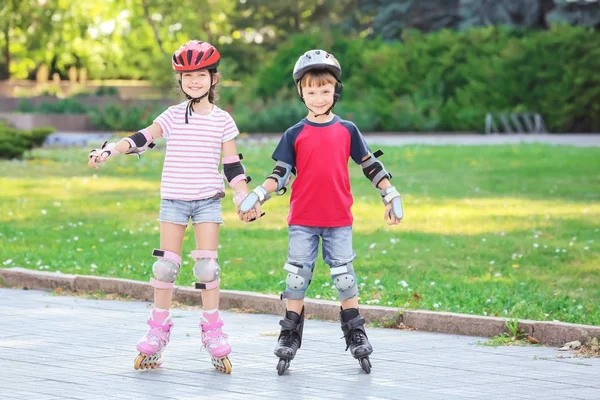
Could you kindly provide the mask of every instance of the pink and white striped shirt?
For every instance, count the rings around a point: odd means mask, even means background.
[[[185,124],[185,116],[187,101],[168,108],[153,121],[161,126],[163,137],[166,141],[166,151],[161,182],[161,198],[177,200],[195,200],[211,198],[219,192],[224,192],[224,183],[223,178],[219,171],[222,143],[235,138],[240,132],[229,113],[215,106],[210,114],[206,115],[193,114],[189,117],[189,124]]]

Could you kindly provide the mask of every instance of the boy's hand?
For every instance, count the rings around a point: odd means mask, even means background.
[[[265,213],[261,211],[260,203],[258,203],[255,208],[245,213],[238,209],[238,215],[240,219],[241,220],[247,223],[252,222],[265,215]]]
[[[260,205],[269,199],[270,197],[266,189],[262,186],[258,186],[244,198],[239,207],[242,213],[247,213],[253,210],[258,209],[258,215],[260,215]]]
[[[251,203],[251,198],[247,199],[250,197],[247,192],[241,191],[236,191],[233,196],[233,200],[237,207],[238,215],[240,220],[246,222],[251,222],[263,216],[265,214],[261,212],[261,205],[259,201],[253,205]],[[242,209],[247,207],[251,207],[249,209],[242,211]]]
[[[403,218],[403,210],[401,196],[394,186],[390,186],[385,189],[381,189],[380,193],[382,197],[382,200],[386,208],[384,219],[388,225],[395,225],[400,223]]]
[[[385,210],[384,219],[388,225],[395,225],[399,224],[402,220],[402,218],[397,218],[394,213],[392,207],[392,203],[388,203],[385,207]]]

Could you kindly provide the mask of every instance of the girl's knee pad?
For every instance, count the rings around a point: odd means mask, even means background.
[[[179,272],[180,266],[168,260],[157,260],[153,265],[153,272],[155,279],[162,282],[173,283],[176,281]]]
[[[193,270],[195,276],[198,281],[202,283],[208,283],[219,279],[220,271],[220,267],[217,260],[217,251],[201,250],[194,250],[190,256],[196,260]]]
[[[156,288],[167,289],[173,287],[173,284],[176,280],[180,269],[181,257],[175,253],[166,250],[154,249],[153,256],[159,258],[153,265],[153,272],[154,278],[151,279],[151,285]]]

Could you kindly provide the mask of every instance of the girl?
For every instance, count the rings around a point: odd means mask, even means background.
[[[197,279],[196,288],[202,290],[203,313],[199,323],[203,345],[210,352],[214,368],[226,373],[231,373],[231,364],[228,358],[231,349],[222,330],[223,322],[218,310],[220,271],[217,255],[219,227],[222,223],[221,200],[224,196],[223,174],[235,192],[233,199],[237,207],[247,194],[247,179],[233,140],[240,132],[229,114],[215,105],[215,87],[220,77],[217,71],[221,56],[216,48],[207,42],[193,40],[180,47],[173,55],[172,62],[181,90],[188,100],[169,108],[154,120],[152,125],[116,143],[104,144],[101,149],[93,149],[89,156],[89,167],[94,168],[117,154],[142,154],[146,149],[154,147],[154,141],[159,138],[166,139],[166,151],[161,181],[160,232],[160,248],[152,251],[157,260],[153,266],[154,308],[148,321],[149,328],[146,334],[137,344],[139,354],[134,363],[135,369],[157,368],[162,362],[162,353],[168,343],[173,326],[173,322],[169,312],[174,286],[181,264],[182,244],[186,228],[191,217],[196,240],[196,249],[190,253],[195,262],[193,272]],[[246,222],[256,217],[256,213],[239,215]],[[221,151],[223,168],[222,175],[218,170]]]

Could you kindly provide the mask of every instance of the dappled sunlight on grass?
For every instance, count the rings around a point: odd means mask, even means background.
[[[476,314],[600,324],[600,314],[592,312],[600,301],[600,202],[597,196],[600,179],[600,164],[593,162],[600,156],[597,149],[578,149],[528,145],[472,148],[411,146],[385,149],[384,163],[394,174],[393,182],[403,194],[406,218],[400,226],[387,227],[383,219],[384,207],[378,194],[362,174],[359,167],[350,162],[355,218],[353,246],[357,254],[355,263],[361,303]],[[159,247],[158,225],[160,173],[164,153],[153,151],[139,161],[132,157],[118,157],[97,170],[86,168],[87,151],[71,149],[34,151],[34,159],[0,163],[0,267],[18,266],[38,270],[124,278],[148,281],[152,272],[152,248]],[[269,200],[262,206],[267,216],[249,225],[239,221],[232,199],[232,190],[228,188],[222,204],[224,224],[220,233],[219,256],[223,273],[222,288],[277,294],[284,288],[288,233],[286,220],[289,209],[289,194]],[[272,169],[271,146],[243,146],[246,165],[255,179],[250,186],[255,188]],[[319,257],[309,292],[310,298],[336,299],[328,268]],[[189,252],[196,247],[191,226],[183,242],[184,259],[177,283],[188,287],[194,280]]]
[[[413,197],[404,201],[405,217],[401,229],[407,231],[446,234],[459,234],[470,235],[494,232],[507,232],[551,226],[555,224],[559,224],[561,219],[588,221],[597,221],[600,225],[600,204],[594,204],[578,202],[532,200],[517,198],[486,198],[455,200],[442,200],[432,199],[426,200]],[[360,202],[354,205],[355,224],[356,230],[364,232],[372,232],[381,228],[383,221],[383,206],[379,207],[379,213],[374,209],[374,205]]]
[[[14,179],[0,178],[0,183],[5,189],[0,193],[0,197],[9,198],[13,198],[23,196],[32,196],[39,199],[44,198],[54,199],[65,198],[90,198],[99,193],[119,191],[127,191],[136,192],[141,190],[152,191],[159,196],[159,183],[141,179],[111,178],[92,176],[94,177],[56,178],[45,178],[42,183],[37,179]]]

